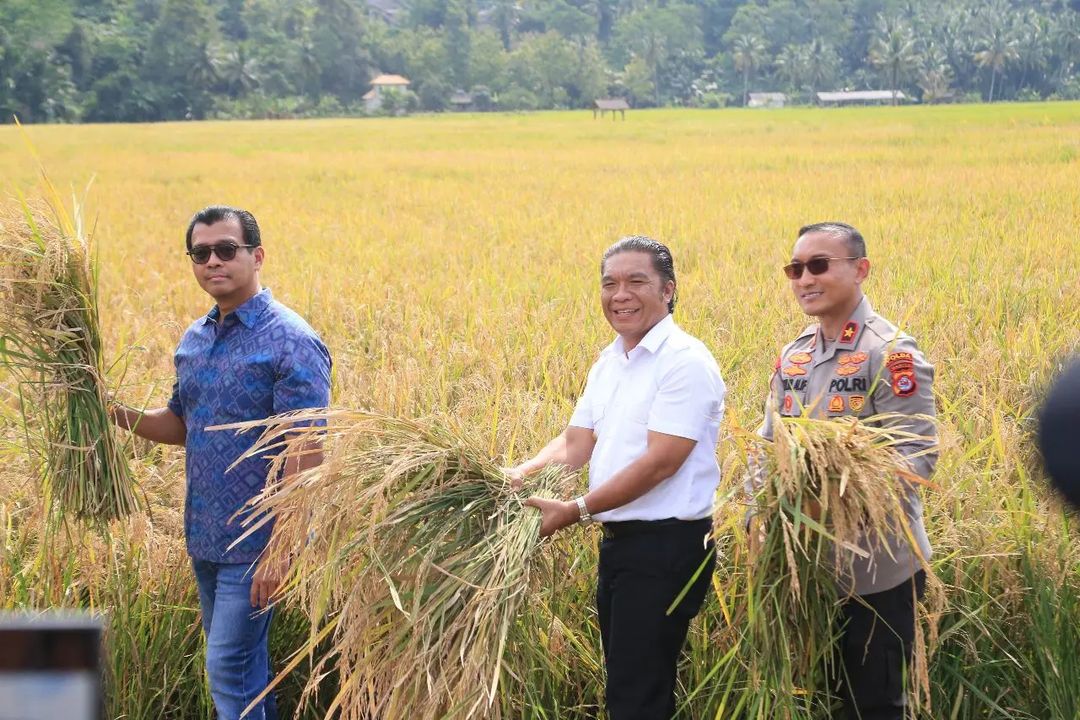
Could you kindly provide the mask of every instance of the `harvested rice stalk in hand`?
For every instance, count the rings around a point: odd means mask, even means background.
[[[51,511],[57,516],[105,522],[131,513],[137,506],[127,455],[108,414],[98,308],[97,275],[77,205],[69,217],[53,190],[50,203],[11,203],[0,205],[0,304],[5,309],[0,322],[0,362],[19,395],[28,448],[38,464]]]
[[[309,411],[231,427],[267,427],[248,455],[277,454],[270,476],[276,479],[288,455],[323,443],[323,465],[273,482],[253,502],[247,522],[252,527],[273,520],[276,525],[264,561],[273,563],[295,554],[284,593],[285,601],[299,605],[308,613],[313,631],[308,644],[294,657],[294,664],[316,652],[326,637],[330,648],[315,658],[305,697],[314,692],[324,674],[336,670],[340,689],[332,707],[345,719],[380,718],[500,717],[498,686],[513,664],[505,649],[522,638],[518,614],[536,580],[540,514],[522,506],[524,498],[535,492],[556,494],[568,477],[556,468],[543,472],[528,490],[512,491],[501,469],[441,420],[403,420],[363,411]]]
[[[907,497],[911,486],[927,483],[914,473],[896,446],[921,438],[894,428],[884,429],[871,424],[888,418],[881,415],[861,423],[854,419],[826,420],[774,416],[774,439],[757,453],[758,489],[751,528],[751,544],[757,549],[751,561],[747,634],[751,674],[747,699],[748,717],[789,718],[829,718],[831,678],[841,671],[834,651],[841,601],[846,600],[855,562],[868,557],[867,547],[889,556],[898,543],[909,545],[915,558],[923,558],[907,520]],[[914,688],[929,701],[925,646],[918,631],[914,660],[908,672]],[[929,602],[941,604],[940,586],[924,559]]]

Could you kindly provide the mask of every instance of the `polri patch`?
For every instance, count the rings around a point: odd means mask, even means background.
[[[908,371],[914,369],[914,361],[913,354],[908,352],[895,352],[889,354],[886,360],[886,368],[893,373]]]
[[[913,371],[907,370],[892,373],[892,381],[891,383],[894,394],[899,397],[907,397],[913,395],[917,389],[917,382]]]

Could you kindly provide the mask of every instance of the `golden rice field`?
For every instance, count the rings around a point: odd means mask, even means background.
[[[801,224],[830,219],[854,223],[866,236],[874,271],[866,289],[876,308],[916,337],[935,365],[943,450],[927,509],[936,571],[949,590],[930,667],[933,703],[922,718],[1074,720],[1080,716],[1080,526],[1048,495],[1031,448],[1032,414],[1043,386],[1080,338],[1080,103],[831,110],[631,112],[626,122],[594,121],[588,113],[418,117],[391,119],[26,128],[54,183],[81,195],[92,176],[86,209],[100,252],[103,328],[121,398],[134,405],[165,403],[172,381],[172,351],[185,325],[210,307],[187,267],[182,233],[193,210],[224,202],[251,209],[261,223],[267,258],[262,281],[320,331],[334,357],[334,403],[408,416],[445,412],[458,417],[500,461],[519,460],[562,429],[590,364],[611,334],[599,310],[598,265],[601,252],[620,235],[642,232],[672,247],[681,293],[675,319],[714,350],[729,387],[728,427],[721,450],[728,484],[741,480],[739,429],[756,427],[776,352],[805,324],[780,271]],[[211,714],[202,679],[196,595],[182,545],[183,452],[136,443],[135,471],[152,511],[113,526],[110,538],[73,531],[45,537],[38,484],[22,454],[15,387],[1,383],[4,456],[0,471],[0,607],[90,606],[111,612],[109,718],[205,718]],[[551,627],[543,647],[520,649],[531,670],[501,687],[508,717],[582,718],[599,716],[603,681],[599,636],[591,610],[596,538],[592,530],[571,530],[549,552],[558,585],[539,591],[526,610]],[[731,522],[741,508],[723,505],[715,591],[692,631],[680,702],[683,718],[742,718],[733,701],[742,687],[718,687],[721,666],[746,659],[730,650],[745,615],[745,543]],[[0,127],[2,199],[36,188],[36,165],[14,127]],[[307,635],[301,615],[287,612],[278,621],[273,643],[280,658]],[[280,692],[287,717],[305,678],[297,677]]]

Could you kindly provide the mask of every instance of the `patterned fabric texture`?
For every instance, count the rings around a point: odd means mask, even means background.
[[[229,550],[244,530],[235,514],[265,486],[270,461],[265,458],[250,458],[229,471],[229,466],[255,442],[257,432],[207,431],[208,426],[259,419],[288,411],[329,405],[331,360],[329,352],[314,330],[296,313],[273,299],[269,289],[264,289],[222,320],[217,306],[184,332],[175,354],[176,380],[168,408],[186,422],[186,478],[185,530],[188,552],[194,559],[225,563],[254,563],[268,541],[272,528],[270,523]]]

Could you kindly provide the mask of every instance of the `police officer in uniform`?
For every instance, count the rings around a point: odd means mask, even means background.
[[[780,353],[771,382],[770,404],[781,416],[866,417],[888,413],[899,414],[879,424],[900,428],[923,437],[898,446],[918,475],[929,479],[936,465],[933,384],[934,371],[912,338],[875,313],[861,289],[871,270],[863,237],[853,226],[831,221],[800,228],[791,261],[784,269],[802,311],[817,319]],[[924,594],[925,574],[922,567],[931,555],[918,491],[907,483],[907,521],[919,552],[917,556],[907,539],[895,538],[889,553],[884,547],[864,547],[871,555],[866,559],[856,558],[852,574],[837,577],[843,600],[843,625],[839,650],[841,666],[836,689],[845,705],[849,720],[899,720],[904,717],[907,696],[904,670],[911,660],[915,628],[915,602]],[[767,406],[764,425],[758,431],[764,438],[772,440],[772,414]]]

